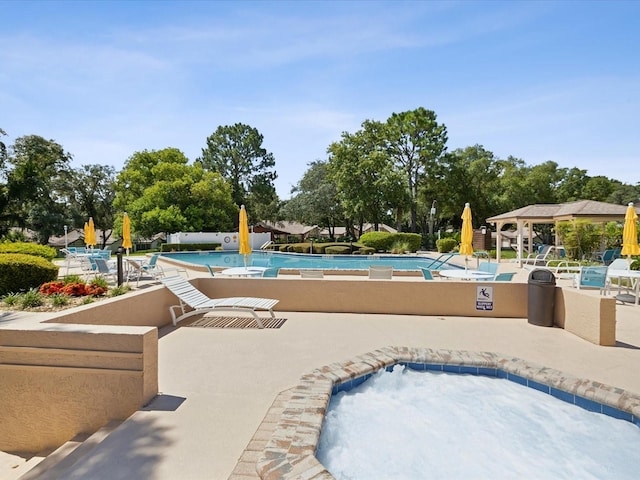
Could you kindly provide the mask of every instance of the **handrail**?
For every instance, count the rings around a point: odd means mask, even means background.
[[[436,259],[432,260],[432,262],[422,268],[430,268],[430,267],[438,262],[442,265],[447,263],[452,257],[459,255],[459,253],[455,252],[451,253],[444,253],[437,257]],[[442,260],[440,260],[444,257],[447,257]]]
[[[264,243],[264,244],[260,246],[260,250],[263,250],[270,245],[274,243],[272,240],[270,240]]]

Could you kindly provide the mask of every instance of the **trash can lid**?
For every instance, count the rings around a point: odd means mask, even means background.
[[[550,270],[542,269],[535,269],[529,274],[528,281],[530,283],[540,284],[555,285],[556,283],[556,279],[554,275]]]

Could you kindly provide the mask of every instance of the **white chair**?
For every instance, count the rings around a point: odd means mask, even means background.
[[[301,278],[323,278],[324,274],[322,270],[306,270],[302,269],[304,270],[300,270],[300,274]]]
[[[631,272],[630,263],[625,258],[617,258],[610,263],[607,268],[607,278],[606,293],[608,294],[614,285],[614,278],[616,282],[615,286],[620,294],[623,286],[623,281],[625,278],[625,274]],[[629,285],[626,287],[633,287],[636,285],[629,275]]]
[[[393,266],[381,265],[371,265],[369,269],[368,275],[369,279],[392,279],[393,273]]]
[[[174,305],[169,307],[173,325],[184,319],[194,315],[198,315],[217,310],[232,311],[241,311],[250,313],[254,317],[259,328],[263,328],[262,321],[255,310],[264,310],[269,312],[272,318],[276,318],[272,308],[280,301],[275,299],[252,297],[237,297],[212,299],[197,289],[186,279],[180,276],[173,276],[164,278],[160,280],[179,300],[179,305]],[[180,315],[175,315],[177,311],[181,312]],[[193,311],[185,311],[190,307]]]

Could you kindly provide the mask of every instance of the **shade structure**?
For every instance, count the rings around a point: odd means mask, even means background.
[[[92,217],[89,217],[88,228],[87,232],[89,239],[87,244],[87,240],[85,237],[85,242],[87,245],[94,246],[96,245],[96,236],[94,222]]]
[[[462,217],[462,227],[460,248],[459,253],[462,255],[473,255],[473,249],[472,244],[473,240],[472,217],[471,209],[469,203],[466,203],[463,212]]]
[[[249,240],[249,236],[248,221],[245,207],[246,206],[242,205],[240,210],[239,219],[239,253],[245,256],[245,264],[246,262],[246,255],[248,255],[252,252]]]
[[[126,211],[123,216],[122,227],[122,238],[123,236],[122,247],[127,250],[127,255],[130,248],[132,248],[131,236],[130,225],[130,220]]]
[[[640,247],[638,243],[637,230],[637,222],[638,216],[635,210],[633,203],[629,203],[625,216],[625,220],[623,232],[623,244],[621,252],[621,255],[631,256],[632,255],[640,255]]]

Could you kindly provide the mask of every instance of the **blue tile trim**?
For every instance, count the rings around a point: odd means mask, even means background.
[[[622,410],[585,398],[515,374],[509,373],[497,368],[481,367],[461,365],[437,364],[409,362],[400,364],[413,370],[420,371],[440,371],[450,373],[480,375],[505,379],[550,395],[560,400],[580,407],[590,411],[599,413],[630,422],[640,427],[640,418]],[[349,390],[366,382],[373,374],[369,373],[336,385],[332,389],[332,395]],[[394,366],[387,366],[386,370],[391,371]]]
[[[576,395],[575,398],[575,405],[579,406],[584,409],[593,412],[602,413],[602,407],[603,405],[599,403]]]

